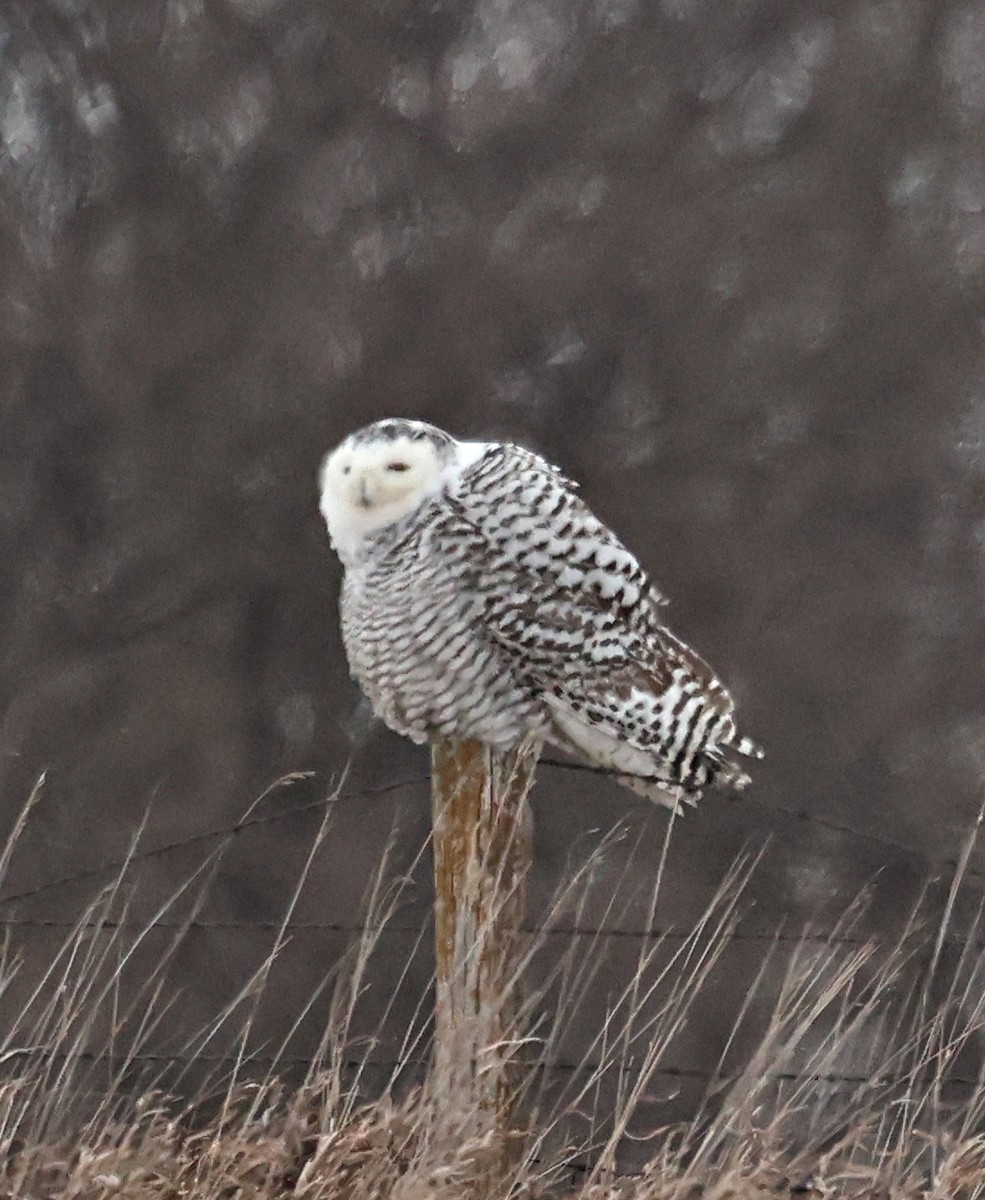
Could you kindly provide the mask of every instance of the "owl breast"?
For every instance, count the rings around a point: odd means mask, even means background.
[[[516,677],[502,648],[486,631],[481,591],[469,583],[482,575],[481,550],[468,527],[454,528],[455,515],[434,511],[389,545],[385,543],[346,571],[341,597],[342,634],[352,672],[366,693],[375,711],[392,729],[420,743],[432,737],[474,738],[504,749],[515,744],[547,718],[531,687]]]

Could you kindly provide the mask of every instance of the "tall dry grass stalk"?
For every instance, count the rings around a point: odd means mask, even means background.
[[[574,1070],[559,1072],[566,1024],[597,988],[605,933],[564,940],[551,934],[584,923],[594,878],[627,832],[615,829],[573,863],[541,926],[516,953],[515,974],[538,979],[517,1015],[528,1033],[515,1110],[524,1114],[511,1171],[489,1191],[488,1138],[441,1128],[431,1091],[407,1084],[404,1075],[430,1053],[430,994],[421,995],[388,1079],[371,1078],[375,1040],[355,1036],[363,997],[374,977],[380,937],[400,905],[407,872],[396,872],[392,841],[364,899],[364,930],[342,963],[331,964],[281,1040],[262,1061],[257,1057],[256,1016],[328,826],[326,818],[316,835],[272,943],[251,976],[204,1028],[190,1031],[166,1061],[156,1056],[181,1001],[171,976],[176,954],[203,907],[225,847],[218,845],[147,920],[136,922],[131,866],[138,859],[142,827],[114,878],[93,897],[43,970],[26,980],[17,943],[9,932],[0,959],[0,1196],[25,1197],[316,1197],[331,1200],[578,1196],[588,1200],[672,1200],[803,1195],[969,1200],[985,1194],[985,1071],[982,1061],[985,979],[978,949],[981,913],[958,949],[948,931],[978,828],[970,836],[936,928],[927,925],[930,902],[918,905],[893,945],[878,945],[857,935],[866,898],[857,898],[828,940],[773,941],[690,1119],[657,1129],[646,1123],[654,1089],[673,1076],[675,1057],[701,996],[716,983],[740,919],[744,886],[756,868],[755,855],[736,861],[697,925],[680,936],[642,939],[634,970],[609,990],[609,1005]],[[324,1036],[302,1073],[288,1084],[293,1037],[312,1012],[325,1014]],[[632,898],[629,881],[610,893],[602,925],[617,926]],[[38,796],[34,793],[0,858],[5,873]],[[151,934],[167,919],[171,936],[149,970],[145,959]],[[661,863],[648,903],[651,928],[660,912]],[[191,1065],[217,1047],[212,1067],[192,1085]],[[380,1021],[390,1025],[406,967]]]

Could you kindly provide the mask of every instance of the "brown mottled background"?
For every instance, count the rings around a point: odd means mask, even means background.
[[[48,782],[1,891],[12,934],[32,967],[45,962],[150,807],[145,850],[229,827],[282,772],[316,773],[262,801],[264,820],[237,835],[171,971],[183,1000],[158,1034],[164,1047],[217,1012],[266,954],[322,813],[287,811],[323,797],[348,762],[345,795],[315,861],[255,1034],[275,1045],[351,935],[362,893],[396,824],[399,862],[409,864],[429,828],[424,755],[369,721],[343,665],[335,608],[338,573],[316,511],[314,478],[320,455],[355,425],[389,414],[428,418],[463,436],[512,437],[543,452],[583,483],[585,497],[635,548],[673,601],[673,623],[720,667],[769,756],[746,799],[710,798],[674,832],[657,925],[688,929],[738,850],[770,843],[748,895],[741,934],[668,1062],[681,1105],[717,1055],[770,933],[827,928],[867,881],[874,883],[866,930],[893,931],[925,878],[953,861],[978,809],[985,752],[985,522],[985,7],[977,0],[196,0],[0,0],[0,804],[7,829],[42,769]],[[547,767],[538,780],[533,915],[608,827],[625,820],[631,833],[594,875],[588,916],[640,932],[667,818],[605,782]],[[606,965],[565,1035],[574,1062],[636,959],[638,936],[592,943]],[[406,964],[429,903],[427,860],[375,966],[368,1023]],[[141,861],[132,919],[144,920],[216,843],[208,838]],[[413,957],[376,1057],[385,1064],[431,968],[427,942]],[[303,1059],[323,1028],[326,1004],[316,1002],[290,1048]],[[975,873],[951,930],[959,940],[982,878]]]

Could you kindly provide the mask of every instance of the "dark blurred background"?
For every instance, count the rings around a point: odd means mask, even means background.
[[[867,881],[873,888],[865,929],[891,933],[927,878],[944,878],[977,814],[985,754],[985,522],[985,6],[974,0],[393,0],[0,0],[0,654],[0,805],[8,829],[42,769],[48,780],[3,886],[4,912],[28,959],[43,963],[149,809],[146,851],[230,827],[281,773],[315,772],[269,795],[231,847],[173,969],[184,998],[176,1024],[206,1021],[264,957],[309,849],[325,797],[348,763],[344,794],[302,896],[263,1029],[283,1033],[359,922],[359,899],[396,827],[398,863],[409,864],[429,829],[425,754],[371,723],[347,675],[336,625],[337,570],[315,506],[318,459],[351,428],[388,414],[429,418],[461,436],[514,438],[556,460],[641,557],[672,602],[670,620],[734,686],[748,731],[769,750],[745,799],[711,796],[674,831],[657,924],[687,930],[742,847],[765,848],[736,949],[676,1053],[684,1076],[713,1061],[772,931],[826,930]],[[612,965],[571,1026],[575,1058],[637,952],[667,817],[607,782],[546,767],[538,780],[532,918],[606,829],[625,820],[631,833],[595,874],[589,912],[632,935],[592,944]],[[142,859],[133,917],[150,913],[213,845],[208,838]],[[379,956],[377,995],[404,971],[415,938],[395,930]],[[412,956],[392,1025],[397,1031],[431,971],[427,943]],[[427,861],[418,866],[401,929],[427,922]],[[985,861],[977,855],[951,933],[974,911]],[[317,1004],[294,1044],[303,1059],[326,1017]]]

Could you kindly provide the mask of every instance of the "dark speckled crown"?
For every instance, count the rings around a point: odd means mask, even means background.
[[[421,441],[430,442],[440,451],[447,453],[454,446],[454,439],[444,431],[428,423],[401,418],[387,418],[366,426],[352,433],[347,440],[354,446],[364,445],[381,440],[394,441],[400,438],[406,438],[412,441]]]

